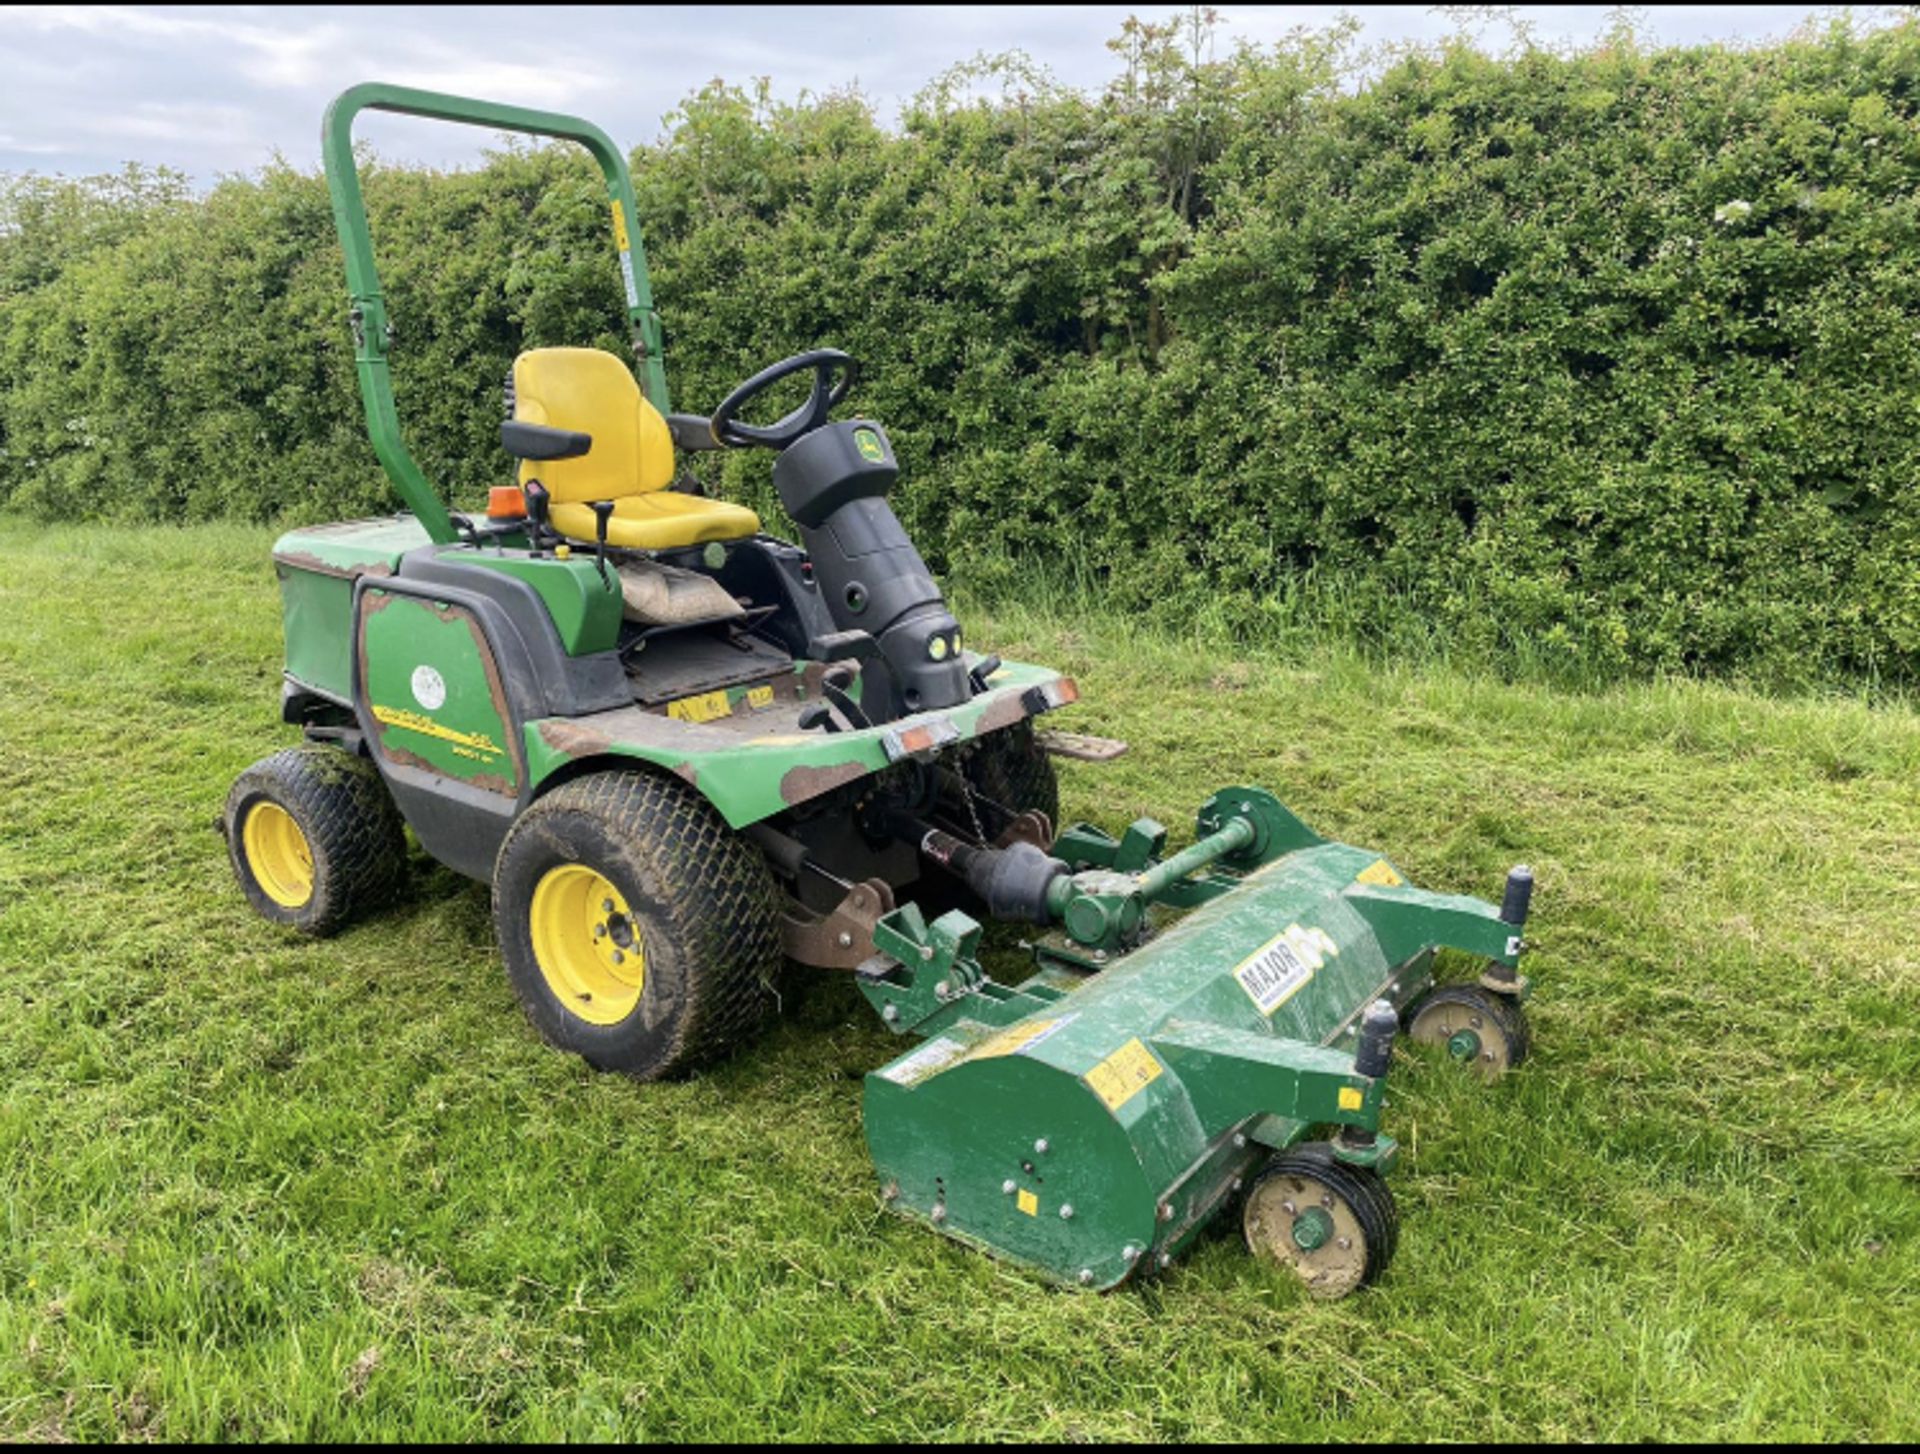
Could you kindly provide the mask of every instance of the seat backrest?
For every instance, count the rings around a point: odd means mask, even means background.
[[[674,472],[673,440],[665,420],[641,392],[628,366],[612,353],[590,348],[542,348],[520,353],[513,366],[514,418],[525,422],[588,433],[593,439],[589,453],[574,459],[521,462],[520,483],[538,477],[557,504],[610,499],[660,490],[671,482]]]

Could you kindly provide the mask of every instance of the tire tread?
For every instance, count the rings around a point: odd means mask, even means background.
[[[264,916],[314,937],[329,937],[357,917],[391,903],[405,878],[406,848],[401,817],[373,764],[340,748],[309,742],[274,753],[241,773],[230,792],[221,818],[233,867],[249,899]],[[241,833],[244,810],[261,797],[278,803],[295,817],[315,858],[314,897],[300,910],[289,911],[265,898],[245,861]]]
[[[652,1079],[684,1074],[737,1048],[757,1030],[772,1001],[772,986],[783,962],[776,887],[760,853],[730,828],[708,802],[679,780],[642,772],[602,770],[565,783],[529,807],[514,824],[500,850],[499,865],[505,865],[521,840],[545,823],[571,813],[595,818],[658,878],[672,907],[670,928],[688,959],[687,1008],[675,1018],[670,1045],[643,1063],[604,1054],[586,1057],[598,1067]],[[543,982],[536,965],[508,974],[518,999],[537,1028],[543,1026]],[[498,866],[495,875],[494,915],[503,955],[514,953],[518,938],[513,916],[527,907],[507,903]]]

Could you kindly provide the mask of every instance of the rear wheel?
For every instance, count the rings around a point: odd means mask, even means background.
[[[753,1032],[766,1010],[781,958],[776,890],[763,859],[697,794],[675,779],[612,770],[561,785],[521,814],[501,846],[494,877],[494,918],[510,982],[537,1031],[552,1045],[581,1055],[596,1067],[652,1080],[686,1071],[737,1046]]]
[[[1496,1080],[1524,1060],[1530,1048],[1530,1029],[1523,1010],[1513,1000],[1476,985],[1448,985],[1433,990],[1415,1003],[1407,1017],[1408,1035],[1415,1043],[1444,1045],[1454,1061],[1471,1067],[1485,1080]]]
[[[390,902],[405,873],[405,842],[400,816],[373,764],[338,748],[311,743],[277,752],[243,772],[229,794],[223,819],[233,869],[249,901],[265,917],[319,938],[334,932],[356,915]]]
[[[1340,1162],[1325,1143],[1308,1143],[1274,1156],[1248,1192],[1243,1211],[1243,1229],[1248,1246],[1256,1256],[1288,1268],[1300,1278],[1311,1297],[1336,1300],[1376,1281],[1388,1266],[1397,1247],[1398,1215],[1389,1187],[1375,1171]]]

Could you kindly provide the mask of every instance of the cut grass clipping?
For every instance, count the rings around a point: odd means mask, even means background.
[[[490,934],[487,891],[419,858],[396,909],[323,944],[271,927],[245,905],[212,822],[236,773],[294,737],[275,718],[282,644],[266,533],[223,528],[39,530],[18,522],[0,535],[0,1282],[0,1437],[529,1438],[1916,1438],[1920,1416],[1920,717],[1845,701],[1774,701],[1718,687],[1665,683],[1570,695],[1423,664],[1380,668],[1308,639],[1270,656],[1151,634],[1091,604],[966,611],[973,642],[1077,674],[1086,700],[1063,725],[1130,738],[1135,751],[1109,768],[1063,765],[1064,814],[1117,828],[1145,812],[1175,824],[1221,782],[1267,784],[1321,832],[1385,850],[1423,886],[1495,896],[1511,862],[1536,867],[1534,1058],[1490,1090],[1428,1053],[1397,1057],[1386,1124],[1403,1142],[1401,1255],[1376,1291],[1327,1306],[1249,1259],[1228,1222],[1163,1279],[1106,1297],[1056,1291],[880,1210],[860,1136],[859,1077],[898,1049],[845,979],[821,978],[754,1049],[689,1082],[639,1087],[541,1047],[511,996]]]

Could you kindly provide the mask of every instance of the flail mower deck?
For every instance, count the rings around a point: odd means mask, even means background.
[[[1144,818],[1116,838],[1086,823],[1059,832],[1054,756],[1104,761],[1125,745],[1037,726],[1079,695],[1070,678],[967,650],[942,595],[887,502],[898,471],[885,431],[871,420],[830,421],[858,366],[829,348],[782,361],[743,383],[710,416],[672,415],[627,166],[605,133],[575,118],[377,84],[338,97],[322,130],[327,173],[346,260],[358,370],[374,448],[411,513],[290,532],[275,545],[288,651],[282,714],[307,740],[248,769],[230,793],[224,822],[239,883],[266,918],[323,935],[391,896],[405,862],[404,822],[438,861],[491,884],[501,956],[533,1024],[551,1044],[646,1080],[687,1071],[751,1037],[785,962],[851,973],[889,1028],[917,1043],[866,1079],[864,1125],[886,1203],[951,1235],[1070,1285],[1104,1288],[1167,1266],[1222,1209],[1238,1201],[1249,1245],[1332,1297],[1376,1279],[1392,1255],[1398,1223],[1386,1181],[1396,1146],[1379,1128],[1392,1044],[1401,1029],[1493,1077],[1527,1052],[1518,959],[1532,878],[1514,869],[1501,905],[1416,890],[1378,853],[1322,840],[1262,789],[1226,786],[1199,808],[1192,845],[1169,855],[1165,828]],[[597,349],[534,348],[513,363],[501,436],[520,483],[493,489],[485,517],[448,512],[400,436],[388,368],[391,337],[352,155],[352,120],[368,108],[575,140],[602,168],[639,373]],[[705,495],[684,457],[751,446],[774,451],[773,481],[800,544],[766,533],[753,511]],[[1013,988],[986,977],[977,959],[982,920],[1031,925],[1033,973]],[[805,400],[772,423],[747,424],[746,407],[791,376],[806,382]],[[1437,948],[1460,949],[1486,966],[1474,982],[1434,987]]]

